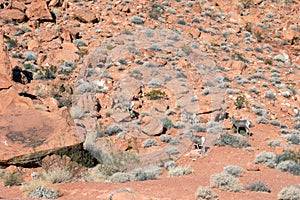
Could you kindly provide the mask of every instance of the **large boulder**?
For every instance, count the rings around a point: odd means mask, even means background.
[[[63,49],[59,49],[57,50],[53,50],[49,52],[48,51],[47,57],[42,64],[43,65],[45,66],[47,62],[50,65],[54,66],[58,66],[57,67],[61,65],[61,61],[68,61],[75,62],[79,59],[79,55],[77,54],[73,51]]]
[[[50,12],[46,3],[46,1],[33,1],[29,6],[27,10],[26,9],[26,14],[28,18],[32,19],[45,20],[53,20],[52,16]]]
[[[0,20],[1,22],[10,21],[14,20],[21,23],[22,22],[25,20],[25,14],[19,10],[15,9],[7,10],[9,9],[2,9],[4,10],[0,10]]]
[[[58,38],[59,34],[60,33],[56,30],[52,29],[49,28],[49,29],[42,30],[38,37],[41,42],[51,42],[53,39]]]
[[[24,110],[30,109],[34,107],[32,102],[30,98],[23,97],[18,95],[18,91],[22,90],[16,86],[14,86],[10,88],[9,89],[0,91],[0,115],[5,113],[9,110],[26,109]]]
[[[75,19],[77,19],[81,22],[86,23],[94,23],[98,21],[95,14],[93,12],[92,13],[90,9],[86,8],[82,8],[82,9],[77,10],[74,14]]]
[[[26,6],[24,2],[18,1],[12,1],[12,5],[11,5],[13,9],[17,9],[23,12],[25,12],[26,8]]]
[[[129,112],[114,112],[116,113],[112,113],[112,117],[115,122],[117,123],[122,122],[130,122],[132,121],[131,116]]]
[[[74,127],[69,125],[64,117],[63,117],[58,113],[51,113],[34,109],[20,109],[20,107],[11,107],[11,108],[0,114],[1,121],[0,122],[0,135],[1,139],[0,148],[0,165],[7,165],[13,164],[18,165],[24,165],[38,160],[49,154],[65,147],[77,145],[82,143],[82,141],[78,136]]]
[[[144,120],[144,123],[142,129],[143,133],[148,134],[146,135],[152,136],[159,135],[163,133],[163,129],[164,127],[163,123],[160,119],[152,117],[144,117],[143,122]]]

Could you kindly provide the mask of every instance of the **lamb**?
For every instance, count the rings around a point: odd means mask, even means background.
[[[230,118],[231,123],[232,121],[234,128],[235,126],[237,130],[237,134],[239,134],[239,130],[240,128],[244,128],[246,129],[246,133],[249,137],[251,135],[250,130],[251,121],[247,119],[243,119],[235,120],[233,116],[231,117]]]

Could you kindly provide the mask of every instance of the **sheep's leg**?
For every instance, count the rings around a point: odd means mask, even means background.
[[[250,128],[248,127],[246,127],[248,137],[249,136],[251,136]]]
[[[201,148],[203,154],[204,152],[205,154],[205,147],[204,142],[205,144],[205,138],[203,136],[202,139],[201,144],[202,142],[201,146],[202,144],[202,150]]]

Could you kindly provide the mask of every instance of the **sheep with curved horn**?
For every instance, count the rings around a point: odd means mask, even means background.
[[[206,140],[204,136],[192,136],[192,137],[191,139],[194,144],[195,149],[197,149],[201,150],[202,153],[205,153],[205,144],[204,146],[205,140]]]
[[[231,115],[230,120],[233,124],[234,128],[235,126],[237,130],[237,134],[239,134],[239,129],[241,128],[245,128],[246,132],[246,133],[249,137],[251,135],[250,130],[251,121],[247,119],[241,119],[235,120],[233,116],[232,117]]]

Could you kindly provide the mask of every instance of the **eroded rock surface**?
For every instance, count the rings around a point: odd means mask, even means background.
[[[10,61],[5,44],[4,43],[4,35],[3,31],[0,31],[0,89],[7,89],[12,86],[11,76],[12,72],[12,69]]]
[[[42,157],[58,149],[78,144],[82,142],[79,138],[74,128],[70,127],[64,118],[58,114],[51,114],[30,108],[21,107],[19,101],[14,103],[18,105],[13,106],[3,114],[1,114],[1,120],[0,124],[1,134],[1,141],[0,147],[1,151],[0,160],[0,164],[12,164],[21,165],[39,158],[36,154]],[[27,155],[28,160],[24,157],[19,157],[23,155]],[[44,155],[40,153],[44,151]],[[19,159],[14,159],[16,157]]]
[[[45,1],[33,1],[29,6],[26,11],[26,14],[28,18],[38,20],[53,20],[52,16]]]
[[[265,167],[246,165],[253,162],[253,158],[262,151],[270,151],[280,154],[285,149],[299,149],[299,73],[300,67],[299,46],[299,1],[238,1],[234,3],[227,1],[116,1],[19,0],[11,1],[0,0],[0,23],[2,34],[0,34],[0,131],[1,141],[0,150],[2,163],[15,164],[45,155],[67,145],[82,145],[88,150],[112,163],[118,152],[138,155],[140,162],[127,168],[152,164],[160,166],[171,159],[182,165],[191,164],[196,173],[184,177],[169,179],[165,173],[158,180],[127,184],[143,195],[122,193],[119,198],[177,199],[193,199],[197,185],[209,185],[209,176],[226,166],[234,163],[251,171],[243,174],[243,183],[249,183],[260,178],[270,185],[272,190],[270,194],[252,192],[234,193],[214,189],[221,199],[267,199],[276,199],[282,185],[299,184],[297,177]],[[232,123],[223,116],[221,121],[217,116],[228,115],[240,118],[247,118],[255,125],[251,128],[252,136],[248,139],[252,147],[238,150],[227,147],[213,147],[212,143],[223,131],[232,134]],[[71,192],[67,183],[63,191],[61,199],[85,199],[108,198],[108,194],[125,185],[107,184],[99,185],[92,183],[87,187],[82,183],[75,185]],[[193,146],[191,138],[205,136],[206,140],[204,154],[195,149],[189,153]],[[11,199],[13,192],[20,199],[20,194],[13,188],[1,188],[1,198]],[[271,177],[276,177],[276,181],[269,181]]]
[[[25,14],[21,11],[17,9],[13,9],[9,10],[3,9],[5,10],[0,10],[0,20],[3,22],[7,22],[15,20],[16,21],[21,23],[22,22],[25,20]]]

